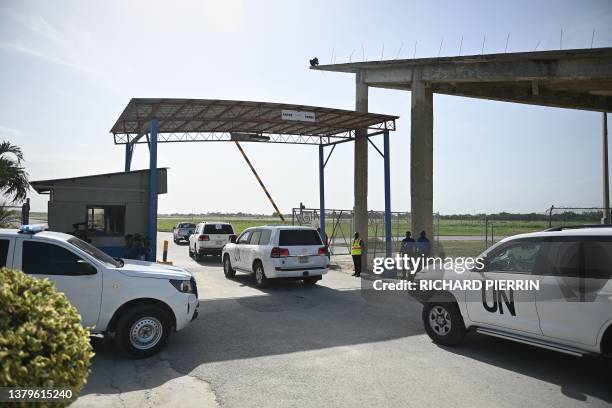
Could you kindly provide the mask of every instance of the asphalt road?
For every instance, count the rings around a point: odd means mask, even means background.
[[[144,360],[127,360],[118,356],[109,344],[98,344],[88,384],[75,406],[181,406],[276,407],[377,407],[433,406],[462,407],[543,407],[612,406],[612,374],[597,358],[578,358],[477,334],[470,334],[460,348],[445,348],[433,344],[423,331],[420,318],[421,306],[406,295],[376,296],[362,293],[360,280],[352,277],[348,271],[332,270],[317,286],[305,286],[298,282],[277,282],[265,291],[254,288],[252,277],[238,274],[234,280],[225,280],[219,259],[214,258],[198,263],[188,257],[186,246],[178,246],[170,242],[169,260],[194,272],[200,290],[200,316],[189,327],[173,336],[168,346],[160,355]],[[160,234],[162,240],[171,234]]]

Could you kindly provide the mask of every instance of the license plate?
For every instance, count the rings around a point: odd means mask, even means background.
[[[216,241],[216,245],[223,245],[224,243],[224,241],[218,240]]]
[[[298,259],[299,263],[308,263],[309,257],[307,256],[299,256]]]

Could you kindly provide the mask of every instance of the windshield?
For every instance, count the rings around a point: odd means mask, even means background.
[[[99,249],[88,243],[78,238],[75,237],[68,239],[68,242],[77,248],[85,252],[93,257],[99,261],[112,266],[117,267],[123,267],[123,261],[119,261],[113,258]]]

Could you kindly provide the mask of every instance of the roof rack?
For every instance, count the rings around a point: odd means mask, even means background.
[[[584,224],[580,225],[573,225],[561,226],[553,227],[543,230],[546,232],[563,231],[561,230],[572,229],[593,228],[612,228],[612,224]]]

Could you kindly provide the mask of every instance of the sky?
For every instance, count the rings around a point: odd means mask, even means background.
[[[612,47],[612,0],[470,1],[373,1],[359,0],[259,1],[233,0],[211,1],[65,1],[1,0],[0,5],[0,140],[7,140],[22,147],[31,181],[121,171],[124,165],[124,146],[114,145],[110,129],[131,97],[192,98],[270,101],[350,109],[355,107],[354,74],[309,71],[308,60],[317,56],[322,64],[366,60],[457,55],[463,37],[461,55],[481,53],[484,39],[484,53],[504,52],[509,34],[508,52],[579,48]],[[601,113],[434,95],[434,210],[443,213],[541,212],[552,206],[601,206]],[[243,212],[272,214],[273,209],[235,146],[229,143],[160,144],[157,164],[168,167],[168,193],[159,197],[159,213]],[[318,148],[311,146],[261,144],[242,144],[283,213],[302,202],[309,207],[318,207]],[[391,190],[393,211],[410,211],[410,92],[370,88],[369,111],[398,115],[397,131],[391,133]],[[353,207],[353,144],[338,145],[326,168],[326,207],[348,209]],[[369,209],[384,209],[383,161],[372,148],[369,157]],[[136,147],[132,169],[148,168],[148,152],[145,146]],[[31,192],[32,211],[46,211],[48,196]]]

